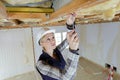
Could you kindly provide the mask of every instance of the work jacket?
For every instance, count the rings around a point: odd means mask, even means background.
[[[79,50],[70,50],[69,48],[67,52],[64,52],[64,50],[68,44],[67,39],[64,40],[64,41],[55,48],[54,52],[58,58],[59,59],[55,59],[50,56],[45,52],[43,51],[39,58],[38,63],[37,61],[36,68],[37,70],[41,76],[43,80],[73,80],[75,76],[76,71],[78,62],[79,61],[80,53],[79,55]]]

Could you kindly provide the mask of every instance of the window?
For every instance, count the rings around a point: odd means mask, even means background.
[[[62,40],[61,37],[61,33],[55,33],[56,45],[60,44]]]
[[[55,33],[56,45],[59,45],[66,37],[66,33],[68,32],[58,32],[60,33]],[[68,48],[67,46],[66,48]]]

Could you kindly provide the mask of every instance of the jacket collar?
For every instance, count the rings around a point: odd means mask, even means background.
[[[47,53],[44,51],[42,51],[42,53],[39,58],[39,60],[41,60],[45,62],[47,64],[51,66],[53,66],[60,69],[64,69],[66,63],[60,51],[56,48],[54,51],[55,55],[56,54],[58,58],[58,60],[53,58]]]

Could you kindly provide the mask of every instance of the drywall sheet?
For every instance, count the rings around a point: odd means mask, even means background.
[[[17,75],[29,72],[34,70],[34,59],[33,54],[32,39],[31,29],[29,28],[25,28],[27,29],[14,29],[0,30],[0,80],[2,80],[6,78],[12,77]]]
[[[120,53],[119,55],[120,51],[120,23],[118,22],[112,22],[114,23],[110,23],[94,24],[82,25],[78,25],[78,28],[79,26],[81,31],[80,42],[81,42],[84,49],[83,50],[83,56],[89,59],[98,64],[103,65],[101,66],[105,67],[105,63],[107,63],[113,65],[117,67],[119,74],[120,72]]]

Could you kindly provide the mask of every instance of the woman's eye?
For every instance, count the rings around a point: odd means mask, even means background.
[[[52,37],[53,40],[55,37]]]
[[[50,41],[49,37],[47,40],[48,41]]]

